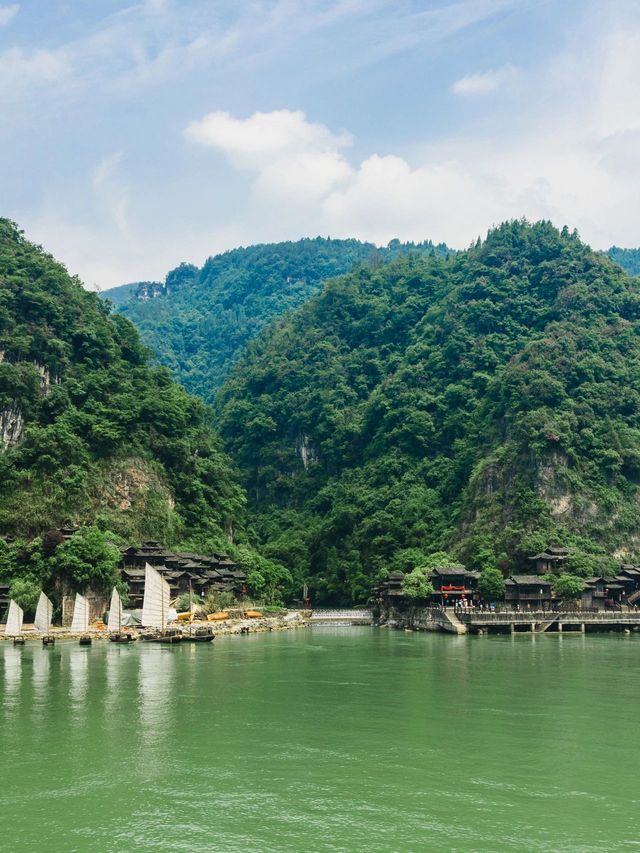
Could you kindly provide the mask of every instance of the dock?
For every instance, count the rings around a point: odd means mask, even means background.
[[[640,611],[598,611],[594,612],[580,611],[553,612],[549,611],[500,612],[496,613],[486,612],[464,612],[457,611],[456,617],[469,633],[553,633],[578,632],[582,633],[600,631],[640,631]]]

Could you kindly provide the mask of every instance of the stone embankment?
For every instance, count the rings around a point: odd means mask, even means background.
[[[381,620],[380,624],[407,630],[417,630],[458,634],[467,634],[467,627],[457,617],[451,608],[447,609],[432,607],[411,607],[406,609],[390,608]]]

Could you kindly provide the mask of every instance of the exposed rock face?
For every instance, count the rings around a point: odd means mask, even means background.
[[[174,498],[166,486],[152,469],[141,460],[130,459],[118,466],[111,474],[108,493],[106,489],[103,498],[105,502],[123,512],[130,511],[140,507],[149,493],[160,494],[171,511],[175,508]]]
[[[135,298],[140,301],[148,301],[163,296],[166,292],[165,285],[159,282],[144,282],[137,287]]]
[[[318,455],[317,451],[310,442],[309,437],[304,434],[298,437],[296,444],[296,453],[300,456],[303,466],[306,470],[310,463],[318,462]]]
[[[0,411],[0,441],[3,450],[4,448],[19,441],[24,431],[25,422],[24,417],[18,405],[14,404]]]

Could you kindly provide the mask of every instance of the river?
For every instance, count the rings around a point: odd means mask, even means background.
[[[33,642],[22,648],[0,643],[0,741],[2,764],[0,791],[0,848],[9,851],[243,851],[604,851],[639,848],[638,801],[640,794],[637,718],[640,695],[640,637],[607,635],[457,637],[360,628],[316,629],[217,639],[213,645],[165,647],[139,643],[129,647],[97,642],[89,649],[65,641],[48,650]]]

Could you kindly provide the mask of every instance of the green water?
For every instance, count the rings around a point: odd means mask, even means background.
[[[456,637],[375,629],[322,629],[219,639],[211,646],[162,647],[139,643],[127,648],[99,642],[87,650],[70,641],[45,650],[34,642],[21,649],[0,643],[0,740],[2,763],[0,790],[0,848],[9,851],[352,851],[356,850],[603,851],[639,847],[640,751],[637,720],[640,695],[640,638],[620,636]]]

